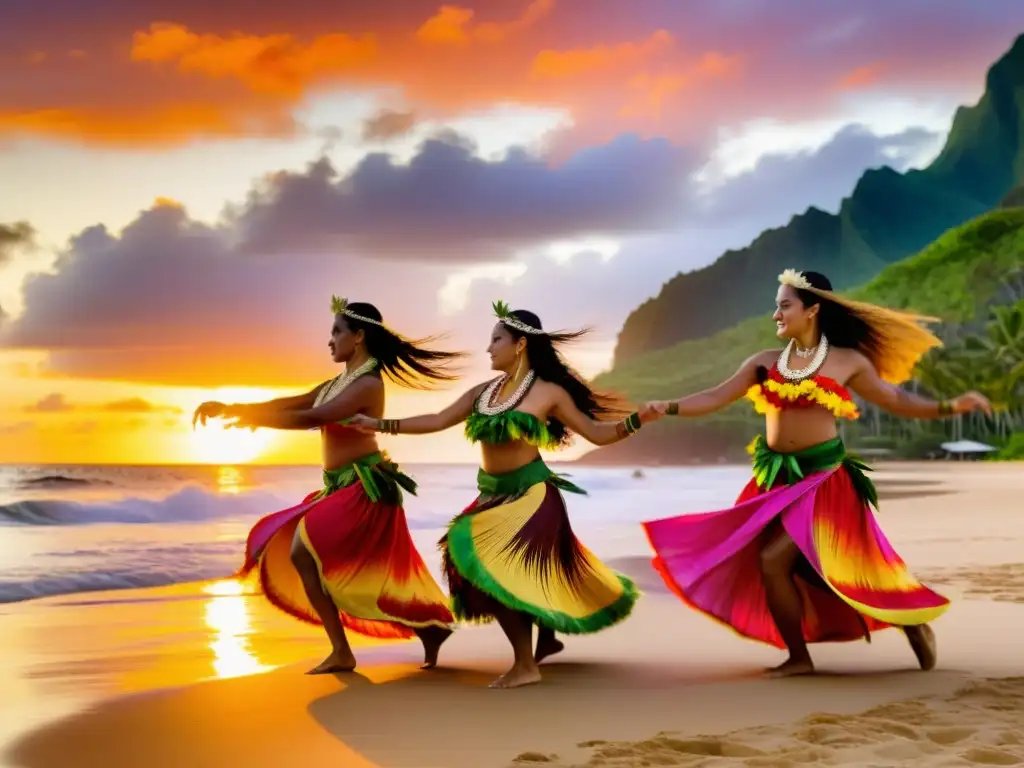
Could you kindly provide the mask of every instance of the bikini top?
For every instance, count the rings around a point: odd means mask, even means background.
[[[756,411],[761,414],[789,409],[816,406],[823,407],[839,419],[858,419],[859,412],[849,391],[835,380],[825,376],[813,375],[799,381],[789,381],[781,375],[775,363],[768,372],[763,381],[753,386],[747,391],[746,396],[753,404]]]
[[[506,377],[499,377],[488,384],[474,402],[474,407],[465,424],[465,436],[473,443],[480,442],[492,444],[500,444],[513,441],[523,441],[540,448],[553,448],[559,443],[551,434],[547,425],[536,416],[516,409],[525,397],[533,383],[532,371],[513,395],[500,406],[494,406],[494,401]]]

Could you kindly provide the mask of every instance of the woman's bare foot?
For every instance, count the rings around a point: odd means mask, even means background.
[[[793,658],[791,657],[782,664],[766,671],[765,675],[770,678],[782,678],[794,676],[814,674],[814,665],[810,658]]]
[[[539,663],[544,659],[560,652],[564,649],[564,644],[552,635],[546,635],[542,633],[538,636],[534,658],[535,662]]]
[[[503,689],[514,688],[539,683],[542,678],[539,668],[534,663],[528,666],[521,666],[515,665],[507,672],[489,685],[490,688]]]
[[[356,660],[350,648],[345,650],[333,650],[320,664],[305,673],[311,675],[350,672],[354,670],[356,666]]]
[[[935,633],[927,624],[903,627],[904,632],[917,659],[921,669],[927,671],[933,669],[937,662],[937,651]]]
[[[450,629],[433,626],[419,630],[417,633],[424,647],[424,661],[420,669],[431,669],[436,667],[441,645],[454,633]]]

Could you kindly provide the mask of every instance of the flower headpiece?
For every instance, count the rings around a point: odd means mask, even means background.
[[[796,289],[809,290],[815,289],[802,273],[793,269],[786,269],[779,275],[778,280],[781,285],[788,285]]]
[[[923,315],[913,312],[892,309],[849,298],[829,290],[814,287],[801,272],[787,268],[777,277],[780,284],[807,291],[817,296],[840,306],[849,313],[857,317],[871,329],[876,341],[875,346],[859,350],[869,358],[883,380],[893,384],[901,384],[910,378],[917,363],[928,350],[942,346],[941,340],[923,325],[938,322],[939,318]]]
[[[349,299],[332,295],[331,306],[332,313],[336,315],[341,314],[359,321],[384,327],[384,324],[380,321],[357,314],[348,309]]]
[[[539,335],[545,335],[544,331],[533,327],[521,321],[512,314],[509,305],[502,301],[497,301],[492,303],[492,307],[495,315],[499,320],[507,326],[528,334]]]

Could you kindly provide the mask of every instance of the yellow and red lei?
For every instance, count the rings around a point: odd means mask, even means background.
[[[812,376],[806,379],[794,382],[788,381],[782,377],[776,366],[772,366],[766,379],[761,383],[754,385],[747,391],[746,396],[754,405],[756,411],[761,415],[787,408],[801,408],[813,406],[823,407],[839,419],[858,419],[859,412],[848,390],[831,378],[820,376]]]

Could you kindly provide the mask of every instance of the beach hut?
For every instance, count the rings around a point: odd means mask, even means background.
[[[987,453],[998,450],[996,448],[976,441],[968,440],[959,440],[943,443],[939,446],[947,452],[947,458],[951,459],[955,456],[962,460],[969,458],[976,459]]]

